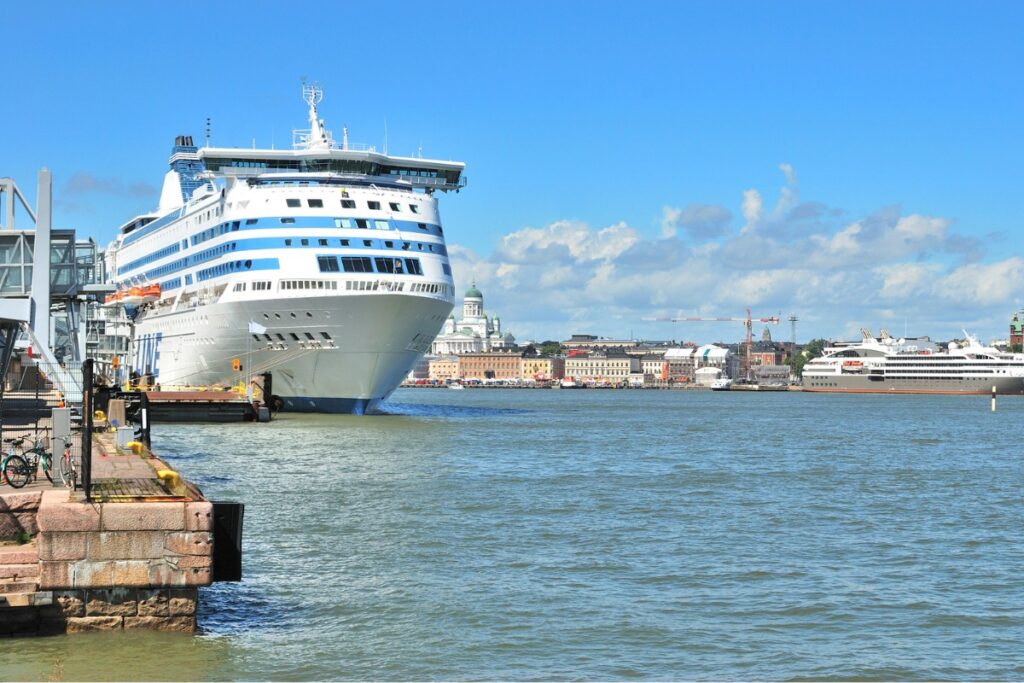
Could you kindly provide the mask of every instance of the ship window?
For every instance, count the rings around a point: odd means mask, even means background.
[[[270,334],[264,334],[266,341],[271,342],[273,341],[273,339]]]
[[[390,229],[388,221],[384,220],[376,220],[374,222],[376,229],[381,230],[386,230]]]
[[[306,332],[304,333],[308,340],[314,340],[314,336],[310,333],[308,332]]]
[[[259,219],[247,219],[245,223],[247,225],[252,225],[257,224],[258,220]]]
[[[417,214],[419,213],[419,209],[418,205],[412,204],[409,205],[409,206],[412,213]]]
[[[318,244],[321,246],[326,246],[329,244],[328,243],[327,239],[321,239],[323,238],[319,239],[318,240]]]
[[[285,339],[283,335],[279,333],[275,333],[275,334],[279,341],[285,341]]]
[[[252,336],[254,340],[258,342],[261,341],[259,335],[255,334],[252,335]]]
[[[348,218],[335,218],[334,221],[336,227],[341,228],[352,228],[352,220]]]
[[[418,223],[418,228],[425,231],[427,230],[427,225],[424,223]]]
[[[391,241],[385,241],[384,243],[387,248],[392,248],[394,247],[394,243]]]
[[[375,259],[377,270],[377,272],[386,273],[395,273],[395,259],[383,257],[378,257]]]
[[[320,199],[307,199],[307,203],[310,208],[323,208],[323,201]]]
[[[350,245],[350,241],[347,239],[341,239],[340,242],[341,246],[348,246]]]
[[[373,244],[372,240],[363,240],[363,245],[366,247],[371,247],[374,245]]]
[[[392,211],[400,211],[400,205],[396,202],[390,202],[389,206]]]
[[[320,272],[340,272],[337,257],[333,256],[318,256],[317,258]]]
[[[343,208],[351,209],[355,209],[355,201],[350,199],[342,199],[341,204]]]
[[[301,245],[304,246],[308,246],[309,244],[309,240],[304,238],[302,239],[301,240]]]
[[[368,201],[368,208],[371,210],[380,210],[380,202],[376,201]]]
[[[356,219],[356,224],[358,228],[363,229],[368,229],[368,223],[366,219]]]
[[[321,332],[322,337],[326,340],[332,340],[331,336],[326,332]]]
[[[342,257],[341,259],[344,272],[374,272],[373,269],[371,259],[367,257]]]
[[[293,332],[289,333],[289,334],[294,341],[299,341],[299,337]]]
[[[419,259],[415,258],[408,258],[403,260],[405,260],[407,272],[410,274],[419,275],[423,275],[423,273]]]
[[[405,250],[409,250],[410,246],[410,243],[408,242],[403,242],[402,249]]]
[[[442,265],[444,273],[449,276],[452,274],[450,265],[447,263],[443,263]]]
[[[286,198],[286,203],[289,208],[296,208],[301,206],[301,201],[296,198]]]
[[[290,239],[286,239],[284,240],[285,246],[291,246],[292,242],[292,240]]]
[[[295,218],[284,217],[279,220],[283,224],[294,224],[295,222]]]

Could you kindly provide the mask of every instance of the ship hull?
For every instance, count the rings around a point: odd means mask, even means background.
[[[1024,378],[1017,377],[929,378],[902,379],[884,378],[880,380],[873,380],[866,376],[827,376],[803,377],[803,391],[823,393],[921,394],[970,395],[990,395],[994,387],[998,395],[1024,395]]]
[[[140,375],[150,374],[163,389],[202,386],[238,386],[267,371],[273,374],[273,393],[281,399],[283,409],[292,411],[360,414],[371,412],[397,388],[436,336],[453,305],[448,301],[426,296],[375,293],[371,294],[258,300],[213,304],[184,311],[150,314],[138,321],[133,366]]]

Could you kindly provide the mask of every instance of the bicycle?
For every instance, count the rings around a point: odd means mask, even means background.
[[[58,472],[63,484],[67,487],[73,490],[76,488],[77,480],[77,470],[74,456],[71,451],[72,438],[70,435],[65,437],[54,437],[62,441],[65,445],[63,454],[58,464]]]
[[[31,448],[25,449],[19,454],[12,451],[4,458],[0,467],[4,477],[13,488],[22,488],[38,476],[40,464],[46,477],[52,484],[53,480],[52,469],[52,456],[46,449],[45,439],[35,439]],[[4,440],[8,443],[11,443],[14,448],[22,447],[26,438]]]

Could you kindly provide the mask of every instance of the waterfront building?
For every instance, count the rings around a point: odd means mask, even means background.
[[[1018,347],[1024,345],[1024,310],[1014,313],[1010,323],[1010,332],[1009,343],[1011,346],[1015,345]]]
[[[520,375],[521,379],[543,381],[563,378],[565,370],[565,358],[550,356],[523,356],[521,360],[521,368]]]
[[[621,350],[633,349],[640,344],[634,340],[619,340],[600,338],[596,335],[578,334],[573,334],[569,340],[561,342],[562,346],[568,350],[575,350],[579,349],[592,350],[623,349]]]
[[[475,280],[464,295],[462,316],[461,320],[456,320],[454,314],[450,314],[441,333],[432,343],[431,352],[435,355],[444,355],[485,352],[515,347],[515,337],[509,332],[502,333],[500,319],[497,314],[490,318],[485,314],[482,292],[476,287]]]
[[[641,368],[644,375],[650,378],[649,381],[656,382],[666,381],[669,377],[669,366],[668,361],[664,358],[664,352],[659,355],[649,354],[641,357]]]
[[[761,364],[752,367],[753,378],[756,384],[788,384],[792,374],[792,370],[789,365],[777,364]]]
[[[436,358],[430,361],[429,368],[429,379],[437,381],[443,381],[459,377],[460,364],[458,356],[454,357],[448,357]]]
[[[581,381],[590,382],[602,382],[619,383],[627,381],[631,373],[638,373],[642,370],[640,358],[621,353],[595,354],[581,355],[567,358],[565,362],[565,376]]]
[[[429,372],[430,358],[425,356],[419,359],[409,373],[407,377],[407,381],[413,381],[427,379],[429,378]]]
[[[489,379],[510,380],[519,378],[521,369],[521,353],[514,350],[483,352],[459,354],[459,375],[464,379]]]
[[[731,350],[712,344],[707,344],[696,348],[686,347],[666,350],[665,359],[668,364],[668,378],[675,382],[693,382],[696,378],[696,373],[700,368],[709,367],[718,368],[724,377],[735,378],[739,373],[739,358]]]

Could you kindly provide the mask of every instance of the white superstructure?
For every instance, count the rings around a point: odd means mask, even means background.
[[[866,331],[861,342],[839,343],[825,349],[824,356],[808,361],[803,370],[803,387],[805,391],[831,392],[876,393],[988,394],[994,389],[1001,394],[1024,394],[1024,355],[1003,353],[994,348],[982,345],[973,337],[965,333],[966,341],[961,344],[952,341],[945,352],[928,339],[896,339],[884,333],[876,339]]]
[[[429,347],[452,309],[455,291],[435,192],[462,188],[464,163],[391,156],[368,147],[348,145],[347,129],[340,145],[335,142],[316,112],[323,93],[318,87],[304,87],[311,129],[294,132],[292,150],[196,147],[187,135],[176,138],[157,211],[130,220],[107,251],[108,271],[123,290],[142,285],[160,284],[160,298],[137,307],[132,364],[135,373],[152,376],[162,387],[238,383],[241,379],[270,370],[274,378],[274,391],[290,410],[364,413],[389,395]],[[240,372],[232,366],[236,357],[244,365]]]

